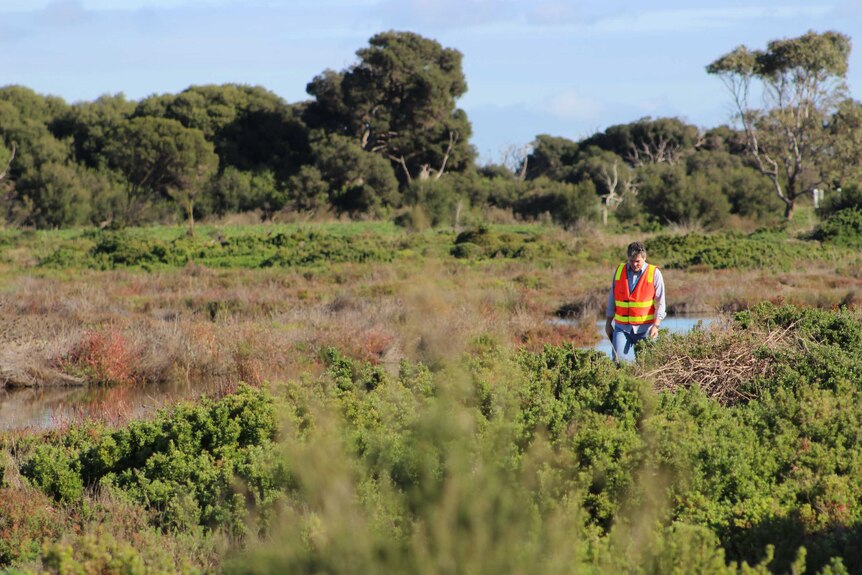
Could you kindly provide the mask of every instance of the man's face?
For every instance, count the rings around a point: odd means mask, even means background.
[[[643,253],[639,253],[629,257],[628,263],[631,269],[636,272],[640,272],[645,264],[645,257]]]

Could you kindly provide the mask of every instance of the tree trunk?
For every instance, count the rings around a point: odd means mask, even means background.
[[[785,204],[785,220],[788,221],[792,220],[792,218],[795,206],[795,201],[788,199]]]
[[[187,231],[188,236],[192,238],[195,236],[195,222],[193,212],[194,201],[190,199],[186,205],[187,209],[187,213],[188,223],[189,227]]]

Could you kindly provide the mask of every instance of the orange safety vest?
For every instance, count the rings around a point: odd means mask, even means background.
[[[645,273],[637,283],[635,288],[632,292],[629,288],[625,262],[617,268],[614,283],[615,313],[614,319],[617,323],[639,325],[653,322],[656,313],[655,302],[655,291],[654,278],[656,266],[648,263]]]

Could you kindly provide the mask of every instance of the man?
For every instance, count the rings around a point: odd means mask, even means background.
[[[627,249],[628,262],[619,265],[614,275],[607,304],[605,330],[612,343],[614,361],[618,364],[622,361],[632,361],[634,357],[634,343],[647,337],[657,338],[660,325],[666,314],[664,282],[661,272],[656,266],[646,263],[646,248],[642,242],[632,242]]]

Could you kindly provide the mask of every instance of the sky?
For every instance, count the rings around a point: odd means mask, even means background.
[[[525,147],[540,133],[578,140],[611,126],[645,118],[676,117],[706,129],[731,121],[731,98],[719,79],[706,73],[706,65],[740,45],[763,50],[770,40],[800,36],[808,31],[837,31],[850,36],[857,48],[851,53],[848,80],[852,97],[862,101],[862,0],[433,0],[0,0],[0,85],[24,85],[41,94],[59,96],[69,103],[94,100],[103,94],[122,94],[135,101],[153,94],[178,93],[192,85],[234,83],[261,86],[292,103],[308,99],[306,84],[325,69],[344,70],[358,61],[355,54],[376,33],[389,30],[413,31],[461,52],[468,91],[458,102],[473,124],[473,139],[482,163],[503,161],[507,152]]]

